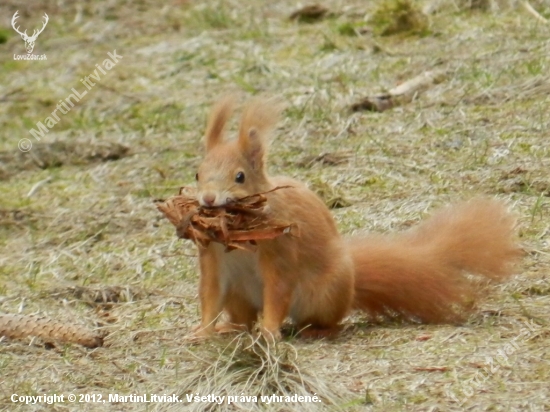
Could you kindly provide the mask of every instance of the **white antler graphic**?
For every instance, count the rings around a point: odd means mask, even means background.
[[[38,30],[35,29],[32,36],[29,37],[26,32],[26,29],[23,33],[18,29],[20,28],[15,26],[16,20],[19,16],[18,15],[18,11],[16,11],[12,19],[12,26],[17,33],[21,35],[22,38],[25,42],[25,46],[28,54],[32,53],[36,40],[39,34],[43,31],[47,24],[49,20],[48,14],[44,13],[44,20],[42,28]]]

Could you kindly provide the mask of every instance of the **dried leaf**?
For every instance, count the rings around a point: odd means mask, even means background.
[[[447,367],[417,367],[413,369],[416,371],[437,372],[444,372],[449,370],[449,368]]]
[[[295,20],[301,22],[312,22],[323,19],[328,13],[328,9],[322,6],[317,4],[312,4],[314,5],[309,5],[295,11],[289,16],[289,20]]]

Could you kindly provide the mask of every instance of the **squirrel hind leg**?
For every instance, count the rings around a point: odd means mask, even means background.
[[[338,324],[336,325],[326,326],[312,325],[298,326],[298,334],[301,338],[310,339],[335,339],[340,333],[343,328],[344,327]]]
[[[345,309],[334,311],[331,313],[324,313],[322,318],[318,314],[308,317],[294,320],[296,327],[297,334],[302,338],[311,339],[321,339],[323,338],[332,339],[338,336],[343,328],[340,322],[343,318],[348,313],[349,309],[346,304]]]
[[[223,323],[217,328],[218,332],[223,333],[233,331],[244,331],[246,330],[251,331],[255,322],[258,320],[258,311],[251,302],[248,301],[245,296],[242,296],[234,290],[229,290],[226,299],[224,308],[229,317],[228,322]]]

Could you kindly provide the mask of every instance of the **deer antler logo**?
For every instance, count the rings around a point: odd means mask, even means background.
[[[48,14],[44,13],[44,20],[42,28],[38,30],[35,29],[32,36],[28,36],[26,32],[21,32],[17,26],[16,28],[16,20],[19,16],[18,15],[18,11],[16,11],[12,19],[12,26],[17,33],[21,35],[22,38],[25,42],[25,46],[28,54],[31,54],[34,48],[36,40],[39,34],[43,31],[47,24],[49,20]]]

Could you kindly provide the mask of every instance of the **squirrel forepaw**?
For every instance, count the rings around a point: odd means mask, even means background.
[[[237,324],[228,322],[224,322],[217,325],[216,325],[215,329],[217,333],[222,334],[232,333],[239,332],[244,332],[248,331],[248,327],[245,325]]]

